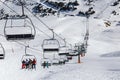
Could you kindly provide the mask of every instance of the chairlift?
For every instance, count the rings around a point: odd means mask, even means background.
[[[52,65],[60,65],[60,63],[59,59],[55,58],[52,60]]]
[[[5,18],[6,22],[5,23],[4,30],[4,34],[7,40],[14,40],[12,41],[17,40],[29,40],[34,39],[36,33],[35,28],[33,24],[31,19],[26,15],[24,13],[24,5],[25,5],[23,1],[20,0],[19,2],[21,7],[22,14],[21,15],[17,14],[19,15],[7,15]]]
[[[85,56],[85,53],[82,53],[80,54],[82,58],[83,57]]]
[[[19,16],[12,18],[14,17],[11,17],[6,19],[4,30],[4,34],[7,40],[30,40],[34,39],[36,33],[35,28],[33,24],[31,19],[30,18],[26,16],[24,16],[20,17],[22,16],[17,17]]]
[[[72,50],[69,54],[69,56],[77,56],[78,54],[78,52]]]
[[[52,31],[53,35],[53,37],[50,39],[44,39],[42,44],[43,52],[58,52],[59,50],[60,45],[58,40],[54,38],[54,35],[53,29],[49,29]]]
[[[52,39],[54,38],[50,39],[44,39],[43,42],[42,47],[44,52],[58,52],[59,51],[59,47],[60,45],[58,40],[56,39]]]
[[[69,50],[69,56],[68,54],[69,57],[76,56],[77,56],[78,52],[78,46],[76,44],[73,49],[71,47]]]
[[[64,58],[65,62],[69,62],[68,58],[66,57],[68,56],[64,56]]]
[[[72,56],[70,55],[68,56],[67,57],[68,60],[72,60]]]
[[[65,64],[65,62],[67,62],[66,58],[64,57],[65,58],[60,58],[59,61],[60,64]]]
[[[0,59],[4,59],[5,57],[5,52],[4,48],[0,42]]]
[[[64,46],[61,46],[59,51],[59,55],[67,55],[65,56],[69,55],[69,46],[66,46],[66,41],[67,40],[63,39],[64,43]]]
[[[75,44],[74,48],[74,52],[78,52],[78,45]]]
[[[27,60],[31,59],[31,60],[35,59],[36,61],[36,57],[34,55],[26,54],[22,56],[22,62],[23,60]]]
[[[69,56],[77,56],[77,45],[76,48],[75,46],[73,50],[71,43],[70,45],[72,47],[68,49],[69,53]]]
[[[62,58],[59,59],[59,64],[65,64],[65,60]]]
[[[42,44],[43,52],[43,57],[46,58],[51,59],[53,65],[58,64],[59,64],[59,58],[56,58],[56,56],[58,56],[59,49],[60,45],[58,40],[54,38],[54,33],[52,28],[51,30],[53,34],[53,38],[48,39],[44,39]]]
[[[74,52],[73,49],[69,48],[68,50],[70,54],[71,53]]]
[[[82,44],[81,47],[81,49],[82,53],[86,53],[87,51],[87,45],[86,44]]]
[[[32,69],[33,67],[33,62],[34,64],[35,66],[36,64],[36,60],[37,61],[35,56],[34,55],[26,54],[24,56],[23,54],[21,61],[22,65],[22,69],[26,68],[27,70],[27,68]],[[34,66],[34,68],[35,68],[35,67]],[[35,62],[35,63],[34,63],[34,62]]]
[[[33,59],[37,60],[35,56],[31,54],[27,54],[26,51],[29,46],[25,46],[25,55],[22,56],[22,61],[25,60],[23,61],[31,59],[32,61]]]
[[[81,55],[79,56],[84,57],[86,53],[86,49],[84,45],[81,45],[81,47],[78,53],[78,55]]]
[[[67,55],[65,56],[69,55],[69,47],[67,46],[64,46],[60,47],[59,53],[60,57],[62,55]]]

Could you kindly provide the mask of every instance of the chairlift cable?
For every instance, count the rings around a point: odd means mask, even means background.
[[[40,50],[34,48],[29,46],[29,48],[33,50],[40,51]],[[13,41],[23,46],[27,46],[17,41]]]
[[[14,10],[11,8],[5,3],[0,0],[0,2],[1,2],[11,10],[14,12],[19,15],[19,13],[18,13]],[[43,31],[41,30],[37,27],[34,27],[44,34],[49,37],[51,37]]]
[[[33,50],[40,51],[39,49],[35,49],[35,48],[29,46],[29,48]],[[19,45],[26,46],[26,45],[16,41],[12,41],[18,43]],[[5,37],[3,34],[0,34],[0,36]]]
[[[25,8],[36,18],[46,27],[51,31],[51,28],[39,18],[31,12],[29,8],[28,8],[24,5]],[[59,37],[60,39],[65,40],[63,38],[53,31],[55,35]]]
[[[19,13],[18,13],[7,5],[6,3],[0,0],[1,4],[2,3],[7,7],[14,12],[19,15]]]
[[[23,5],[21,5],[25,8],[36,18],[46,27],[51,31],[52,30],[51,28],[39,18],[31,12],[31,11],[27,6]],[[58,35],[58,34],[53,31],[52,31],[54,34],[53,35],[54,38],[54,35],[55,33],[56,35],[57,36],[61,39],[64,40],[63,38]],[[19,0],[17,1],[21,2]]]
[[[35,27],[36,29],[44,34],[50,38],[51,38],[48,34],[41,30],[37,27]]]
[[[46,26],[44,27],[46,27],[50,30],[52,29],[39,18],[30,11],[30,9],[29,9],[24,5],[25,8],[36,18],[44,25]]]
[[[27,7],[23,5],[32,15],[34,15],[34,17],[35,17],[43,24],[50,30],[52,29],[47,25],[39,18],[31,12]],[[11,10],[17,14],[19,15],[19,13],[18,13],[14,10],[11,8],[5,3],[0,0],[0,2],[1,2]],[[46,36],[50,37],[50,36],[41,30],[39,28],[35,27],[36,28],[41,32],[45,34]],[[63,38],[58,35],[58,34],[54,32],[60,39],[65,40]]]
[[[50,37],[48,34],[41,30],[37,27],[35,27],[35,28],[47,36]],[[12,10],[17,14],[19,15],[17,12],[12,9],[6,4],[4,2],[4,5],[8,7],[8,8]],[[19,42],[15,41],[13,41],[21,45],[25,46],[27,46]],[[41,51],[40,50],[30,47],[28,48],[30,48],[37,51]],[[6,37],[4,35],[0,34],[1,36]],[[0,1],[1,1],[2,0],[0,0]]]

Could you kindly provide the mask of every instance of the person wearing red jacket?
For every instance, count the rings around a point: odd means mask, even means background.
[[[25,69],[26,67],[25,60],[23,60],[22,63],[22,69]]]
[[[36,59],[33,59],[32,64],[32,69],[36,69]]]

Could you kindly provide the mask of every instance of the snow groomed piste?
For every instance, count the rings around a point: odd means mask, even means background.
[[[34,24],[27,14],[25,14],[25,12],[24,8],[28,10],[30,12],[28,8],[26,7],[25,2],[21,1],[18,1],[18,5],[21,6],[21,14],[20,14],[13,9],[5,3],[1,1],[2,3],[12,11],[16,14],[15,15],[11,15],[7,14],[2,18],[2,20],[6,20],[5,22],[4,31],[4,35],[7,41],[22,41],[28,46],[25,46],[25,55],[23,55],[22,60],[22,69],[28,69],[30,66],[30,69],[33,68],[33,63],[35,69],[37,59],[36,58],[34,55],[29,55],[31,54],[26,53],[27,48],[29,48],[29,44],[27,44],[30,40],[34,40],[36,32],[36,28],[35,28]],[[53,29],[52,29],[43,22],[36,16],[33,14],[35,18],[36,18],[43,24],[53,33],[53,37],[49,39],[44,39],[42,44],[43,52],[43,59],[41,65],[43,68],[48,67],[52,65],[59,65],[64,64],[70,60],[72,60],[73,55],[74,56],[78,56],[78,63],[80,63],[80,56],[83,57],[84,57],[86,52],[87,52],[87,48],[89,33],[88,26],[86,26],[86,31],[84,40],[81,46],[79,43],[76,45],[74,50],[70,44],[71,49],[66,45],[67,43],[63,38],[64,44],[64,46],[60,46],[60,44],[59,40],[55,39],[55,35],[61,38],[62,38],[53,31]],[[1,46],[3,50],[3,51],[1,55],[2,56],[1,59],[4,59],[5,55],[4,55],[5,53],[4,48]],[[86,15],[86,16],[88,20],[88,15]],[[34,61],[36,62],[33,62]]]
[[[14,2],[17,6],[10,2],[4,2],[2,5],[9,15],[4,15],[1,19],[1,14],[0,17],[1,21],[0,22],[1,26],[0,33],[1,34],[0,39],[1,46],[0,47],[0,67],[1,65],[0,72],[0,80],[19,80],[17,79],[24,80],[68,80],[66,79],[73,80],[111,80],[120,80],[119,59],[119,47],[120,49],[119,42],[120,38],[119,37],[119,14],[118,16],[119,11],[119,5],[117,1],[101,0],[100,1],[96,0],[91,1],[87,3],[87,0],[78,1],[80,5],[77,6],[77,10],[68,12],[63,11],[57,14],[57,11],[53,16],[52,12],[56,11],[60,10],[55,7],[51,7],[53,11],[51,9],[47,9],[54,5],[50,4],[55,2],[59,3],[63,0],[55,1],[57,0],[48,0],[52,2],[49,2],[41,0],[41,2],[38,1],[38,4],[33,4],[36,2],[34,1],[30,3],[27,2],[27,5],[23,5],[23,10],[25,13],[21,13],[21,4]],[[36,13],[32,12],[33,6],[32,7],[29,5],[40,5],[36,7],[44,10],[47,14],[42,12],[40,13]],[[85,16],[89,13],[93,15]],[[10,34],[13,37],[9,37]],[[113,6],[117,4],[118,6]],[[5,25],[6,23],[6,27],[4,27]],[[65,2],[67,1],[62,1]]]

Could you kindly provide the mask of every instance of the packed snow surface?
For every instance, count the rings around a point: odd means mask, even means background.
[[[112,15],[108,15],[106,16],[107,10],[105,13],[101,14],[101,18],[97,19],[95,19],[92,17],[89,18],[89,22],[90,36],[88,43],[88,49],[86,55],[86,56],[81,58],[81,63],[77,63],[77,57],[73,57],[73,59],[69,62],[68,62],[64,65],[53,66],[44,69],[41,65],[43,54],[41,46],[44,39],[49,39],[49,37],[39,31],[41,30],[47,34],[52,37],[52,33],[41,23],[34,17],[30,16],[36,28],[36,33],[37,33],[34,40],[28,41],[24,41],[20,42],[20,41],[15,42],[11,41],[7,41],[5,37],[4,36],[4,30],[5,20],[1,20],[0,23],[0,32],[1,36],[0,37],[0,41],[5,49],[5,58],[4,60],[0,60],[0,80],[120,80],[120,35],[119,37],[120,31],[120,25],[116,26],[117,21],[119,21],[120,19],[119,20],[120,15],[116,15],[114,18]],[[72,44],[73,44],[77,42],[83,42],[83,39],[86,27],[86,18],[77,16],[69,16],[65,17],[61,15],[60,17],[53,16],[45,17],[41,19],[43,21],[52,28],[53,28],[56,33],[64,38],[66,38],[66,41]],[[29,43],[30,48],[27,49],[27,53],[28,53],[35,56],[37,60],[36,71],[35,69],[31,70],[25,69],[21,69],[21,62],[23,58],[23,55],[25,55],[25,49],[23,45],[28,45]],[[110,1],[111,0],[99,0],[101,1],[96,1],[96,3],[100,3],[95,5],[95,9],[98,11],[103,5],[107,4],[105,7],[107,6]],[[104,16],[108,17],[105,19],[107,20],[111,20],[111,26],[107,27],[104,26],[105,18]],[[56,37],[60,42],[61,43],[65,43],[60,38]],[[111,12],[111,7],[108,8],[108,14],[112,13]],[[80,8],[85,8],[83,4]],[[16,31],[15,33],[19,32],[20,31]],[[17,8],[16,6],[16,10],[17,12]],[[83,1],[78,1],[81,2]]]

